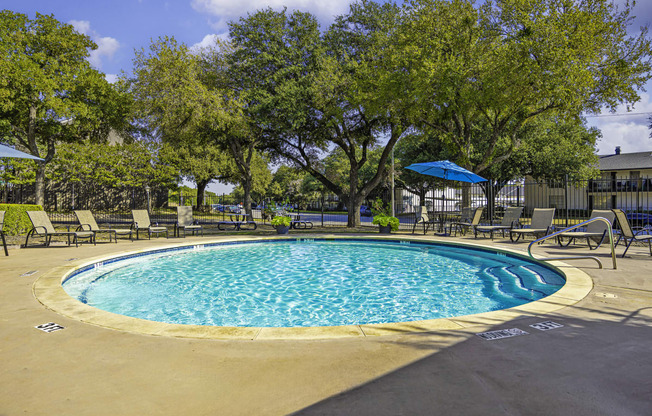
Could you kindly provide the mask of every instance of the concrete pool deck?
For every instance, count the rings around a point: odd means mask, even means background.
[[[612,270],[607,248],[596,251],[606,267],[601,270],[590,260],[566,261],[590,275],[595,286],[580,301],[551,310],[524,314],[509,314],[499,319],[478,321],[458,329],[434,328],[422,333],[406,332],[400,328],[375,336],[315,339],[199,339],[138,334],[84,323],[46,308],[34,296],[33,287],[38,278],[87,259],[179,243],[205,242],[214,238],[158,239],[108,244],[10,250],[10,256],[0,259],[2,298],[0,305],[0,415],[151,415],[162,414],[187,415],[343,415],[485,415],[492,414],[529,415],[646,415],[652,411],[652,260],[646,247],[631,247],[626,259],[618,258],[618,270]],[[563,248],[548,244],[532,249],[536,255],[589,254],[585,245]],[[476,242],[525,252],[528,244],[497,240],[447,237],[445,241]],[[474,334],[513,327],[526,331],[528,335],[487,341]],[[528,325],[551,320],[564,326],[543,332]],[[66,328],[49,334],[33,327],[52,321]],[[405,235],[414,238],[435,239],[431,236]]]

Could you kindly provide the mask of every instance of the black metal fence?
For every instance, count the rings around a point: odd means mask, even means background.
[[[636,178],[620,179],[613,176],[605,179],[578,181],[565,180],[552,182],[514,181],[507,183],[462,184],[451,182],[451,186],[430,190],[421,196],[403,189],[395,189],[393,199],[395,215],[399,218],[401,229],[413,229],[417,207],[426,206],[431,213],[458,213],[463,206],[484,207],[483,222],[488,223],[499,221],[506,207],[524,206],[523,215],[525,223],[535,208],[555,208],[555,226],[566,227],[588,218],[592,209],[621,208],[627,212],[634,225],[642,226],[652,223],[652,178]],[[89,209],[94,213],[99,222],[125,226],[131,223],[131,209],[148,209],[154,223],[173,225],[176,221],[176,205],[197,205],[197,195],[169,191],[164,189],[81,187],[75,184],[47,186],[44,208],[55,222],[62,224],[76,224],[73,209]],[[316,199],[280,205],[266,198],[252,205],[254,218],[264,222],[270,220],[273,209],[284,209],[300,215],[302,219],[324,227],[347,226],[347,208],[336,195],[325,194]],[[243,212],[242,202],[229,195],[208,195],[194,215],[201,223],[210,224],[229,219],[229,214]],[[35,203],[33,185],[5,185],[0,189],[3,202],[14,203]],[[371,226],[372,217],[369,208],[372,201],[366,201],[361,211],[361,226]],[[392,195],[388,190],[381,193],[383,201],[391,207]]]

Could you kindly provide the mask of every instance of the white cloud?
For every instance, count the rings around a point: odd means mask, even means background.
[[[602,132],[603,137],[598,141],[598,154],[608,154],[613,153],[616,146],[621,146],[622,153],[631,153],[652,150],[652,140],[650,136],[651,131],[648,127],[652,113],[652,103],[650,94],[642,92],[640,93],[641,99],[638,103],[634,105],[629,116],[624,105],[619,106],[616,111],[617,117],[606,111],[601,114],[602,117],[587,117],[588,124],[599,128]]]
[[[79,20],[72,20],[68,22],[79,32],[88,36],[97,44],[98,48],[94,50],[90,51],[90,55],[88,59],[92,66],[98,69],[102,69],[102,62],[103,58],[112,59],[116,51],[120,48],[120,44],[117,39],[110,37],[102,37],[95,31],[91,29],[91,25],[89,21]]]
[[[333,20],[334,16],[346,13],[353,0],[332,0],[328,1],[320,0],[243,0],[239,1],[225,0],[192,0],[192,7],[200,13],[206,13],[211,15],[217,17],[217,21],[213,22],[212,26],[216,29],[222,31],[227,30],[227,25],[228,21],[235,20],[249,13],[269,7],[275,10],[280,10],[285,6],[289,11],[298,10],[312,13],[323,26],[330,24]]]
[[[72,20],[68,22],[74,27],[76,31],[82,33],[80,34],[84,34],[89,35],[90,29],[90,21]]]
[[[112,84],[116,82],[118,79],[118,75],[114,74],[105,74],[105,78],[107,81],[108,82]]]
[[[211,47],[215,45],[218,39],[227,42],[229,41],[228,33],[223,33],[221,34],[209,34],[205,36],[200,42],[193,44],[190,48],[193,52],[204,48]]]

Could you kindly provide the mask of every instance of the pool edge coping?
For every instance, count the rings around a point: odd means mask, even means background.
[[[196,242],[189,243],[177,242],[160,247],[138,250],[129,250],[116,254],[88,258],[51,269],[39,277],[32,286],[33,295],[43,306],[65,317],[91,325],[136,334],[171,337],[205,339],[242,340],[317,339],[380,336],[430,332],[444,330],[461,330],[478,326],[495,326],[514,320],[550,313],[575,304],[586,297],[593,288],[593,280],[588,274],[575,267],[559,261],[547,263],[566,277],[566,284],[555,293],[537,301],[506,309],[456,317],[395,323],[313,327],[225,327],[173,324],[145,320],[112,313],[89,306],[73,298],[65,292],[61,284],[68,275],[81,268],[113,258],[175,248],[198,246]],[[376,235],[303,234],[299,236],[231,237],[206,240],[201,244],[285,239],[292,240],[307,238],[395,240],[439,243],[447,245],[458,245],[514,254],[520,257],[528,258],[522,251],[508,248],[491,246],[470,242],[448,241],[444,238],[421,238],[413,236],[399,235],[380,236]],[[535,260],[543,258],[535,255]]]

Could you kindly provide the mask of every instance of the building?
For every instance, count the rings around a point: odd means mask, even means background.
[[[538,207],[550,206],[562,210],[582,210],[588,212],[594,209],[603,209],[620,208],[626,211],[645,212],[652,211],[652,151],[629,153],[622,153],[619,145],[613,154],[599,155],[598,167],[601,172],[601,177],[592,180],[567,183],[563,181],[554,183],[542,183],[538,185],[525,187],[525,196],[526,206],[528,210]]]

